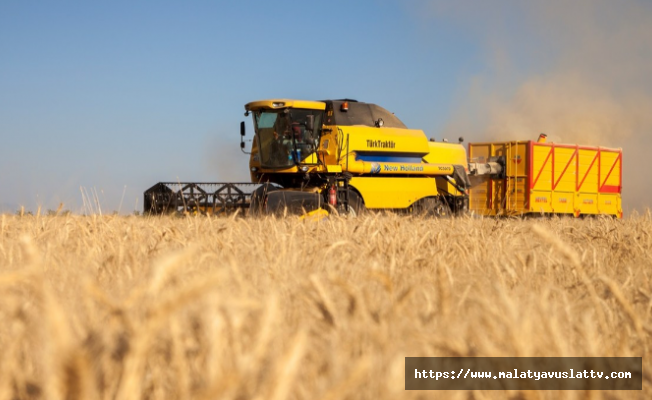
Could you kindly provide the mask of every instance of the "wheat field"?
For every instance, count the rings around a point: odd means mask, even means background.
[[[323,221],[269,218],[92,216],[0,216],[0,399],[431,399],[623,399],[652,397],[652,216],[648,213],[619,220],[606,218],[496,219],[466,218],[436,219],[381,214],[349,219],[332,217]],[[408,356],[643,356],[643,391],[503,391],[404,391],[404,358]]]

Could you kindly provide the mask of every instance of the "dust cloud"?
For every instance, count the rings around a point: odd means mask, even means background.
[[[467,34],[472,43],[480,45],[483,53],[476,71],[483,71],[461,82],[453,110],[444,130],[445,137],[464,136],[475,141],[488,140],[534,139],[544,131],[552,141],[623,148],[624,163],[623,180],[624,211],[643,210],[652,204],[652,187],[645,166],[652,150],[652,18],[652,1],[577,0],[573,1],[554,0],[530,2],[507,1],[486,3],[462,0],[456,2],[424,1],[419,3],[419,17],[446,21]]]
[[[239,135],[214,134],[204,138],[204,146],[202,158],[202,165],[204,170],[210,177],[209,179],[216,182],[249,182],[251,178],[249,174],[249,156],[243,153],[240,148]],[[249,151],[252,142],[246,142],[246,151]],[[247,139],[251,139],[250,135]]]

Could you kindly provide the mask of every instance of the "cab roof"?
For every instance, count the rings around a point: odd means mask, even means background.
[[[245,111],[251,111],[261,109],[272,109],[295,108],[325,110],[326,106],[326,102],[305,100],[283,99],[269,99],[265,100],[261,100],[250,102],[245,105]]]
[[[352,99],[326,100],[319,101],[284,99],[269,99],[250,102],[245,105],[246,112],[258,110],[278,110],[292,108],[301,109],[324,110],[330,111],[324,122],[327,125],[358,126],[367,126],[372,127],[383,126],[389,128],[407,129],[404,123],[392,113],[376,104],[360,102]],[[380,120],[383,124],[379,125]]]

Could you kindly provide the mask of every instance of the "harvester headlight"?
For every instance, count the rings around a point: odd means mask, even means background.
[[[274,107],[284,107],[285,105],[285,103],[283,102],[273,102],[272,105]]]
[[[306,166],[301,166],[300,169],[303,172],[308,172],[309,168]]]
[[[251,171],[254,172],[255,172],[259,169],[256,167],[251,167]]]

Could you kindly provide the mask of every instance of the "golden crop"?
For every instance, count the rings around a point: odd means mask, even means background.
[[[321,221],[200,217],[0,216],[0,399],[363,399],[438,398],[466,399],[649,398],[652,394],[652,218],[649,214],[623,219],[429,219],[390,215],[374,215],[347,220],[335,217]],[[404,357],[408,356],[643,356],[644,372],[643,392],[461,392],[430,392],[404,391]]]

